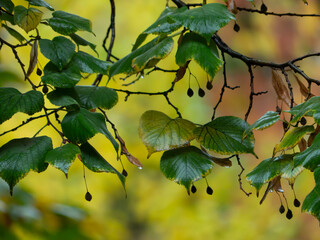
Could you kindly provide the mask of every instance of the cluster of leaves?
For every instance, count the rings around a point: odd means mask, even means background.
[[[94,51],[96,46],[77,35],[78,31],[86,31],[92,33],[91,22],[87,19],[62,11],[56,11],[48,4],[42,0],[27,0],[28,7],[14,5],[11,0],[5,0],[0,2],[2,27],[22,44],[15,46],[1,39],[1,43],[11,48],[22,68],[26,79],[33,89],[25,93],[13,88],[0,88],[0,124],[10,119],[17,111],[32,115],[43,111],[44,114],[29,118],[23,125],[38,118],[47,118],[47,124],[43,127],[50,126],[61,136],[62,143],[60,147],[53,148],[50,136],[37,136],[42,128],[31,138],[21,138],[13,139],[0,147],[0,175],[9,185],[11,193],[13,188],[30,170],[41,172],[50,164],[66,174],[77,156],[87,168],[95,172],[108,172],[115,173],[124,185],[126,172],[119,172],[105,160],[103,156],[87,141],[98,133],[104,134],[113,146],[118,158],[123,154],[134,164],[141,167],[141,163],[128,152],[114,125],[109,120],[105,111],[115,106],[118,100],[117,91],[105,86],[98,86],[99,80],[91,86],[78,86],[84,73],[105,75],[110,78],[120,74],[131,76],[135,74],[142,76],[145,69],[154,67],[172,51],[176,36],[177,49],[175,56],[176,63],[179,67],[173,85],[184,77],[190,61],[196,61],[212,80],[224,63],[220,58],[218,49],[212,37],[217,31],[236,18],[232,12],[236,7],[230,7],[233,1],[228,1],[228,7],[218,3],[205,4],[191,9],[184,5],[179,8],[167,7],[155,22],[139,35],[130,53],[114,63],[100,60],[93,56],[80,50],[80,46],[88,46]],[[232,163],[229,158],[245,153],[255,155],[253,130],[261,130],[271,126],[280,120],[280,112],[268,112],[251,126],[243,119],[232,116],[218,117],[203,125],[196,124],[182,117],[172,118],[161,112],[152,110],[146,112],[141,116],[139,134],[149,153],[148,157],[155,152],[164,151],[160,161],[160,169],[167,178],[183,185],[188,193],[196,191],[194,182],[206,177],[212,170],[214,164],[231,167]],[[320,145],[319,126],[315,130],[314,125],[320,123],[320,97],[312,97],[307,101],[286,111],[293,116],[290,121],[285,123],[285,133],[280,143],[275,146],[273,157],[261,162],[247,177],[258,193],[264,183],[268,185],[263,201],[269,191],[282,192],[281,179],[288,179],[292,187],[296,177],[305,168],[314,172],[316,186],[303,202],[302,210],[311,213],[320,220],[320,197],[319,192],[320,180],[319,143]],[[25,70],[15,50],[17,46],[31,46],[29,69]],[[275,81],[274,87],[279,99],[283,101],[289,106],[293,104],[286,89],[283,88],[277,75],[273,73]],[[39,24],[47,25],[60,35],[50,39],[43,39],[38,29]],[[42,71],[37,65],[38,57],[38,49],[49,61]],[[19,27],[27,32],[35,30],[36,34],[28,40],[14,28]],[[44,7],[53,13],[50,19],[42,19],[43,14],[39,7]],[[37,66],[36,74],[42,78],[37,85],[34,80],[31,76]],[[284,152],[293,149],[297,144],[300,148],[300,153],[288,154]],[[45,106],[45,98],[58,108],[50,109]],[[56,127],[49,119],[53,114],[60,126]],[[313,118],[315,123],[306,126],[306,117]],[[114,136],[107,130],[107,122],[114,129]],[[156,34],[155,38],[145,43],[149,34]],[[224,158],[215,157],[215,153],[228,156]],[[60,122],[58,112],[65,114]],[[288,207],[287,218],[293,217]],[[166,90],[163,94],[170,105]],[[212,189],[208,186],[207,193],[212,195]],[[86,199],[91,201],[91,195],[87,192]],[[208,90],[212,88],[211,80],[207,86]],[[308,144],[304,138],[309,134]],[[205,94],[199,90],[200,96]]]

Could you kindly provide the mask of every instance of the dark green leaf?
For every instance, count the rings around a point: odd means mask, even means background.
[[[29,115],[32,115],[37,112],[41,111],[44,105],[44,99],[42,93],[38,91],[32,90],[26,93],[22,94],[16,89],[12,88],[0,88],[0,124],[9,119],[17,112],[23,112]]]
[[[52,150],[52,142],[50,138],[45,136],[41,136],[43,137],[14,139],[4,145],[0,149],[0,176],[9,184],[11,194],[13,188],[21,179],[27,175],[30,170],[41,172],[46,170],[48,164],[45,161],[45,157],[48,151]]]
[[[250,153],[256,156],[253,150],[254,144],[254,138],[252,133],[249,133],[247,138],[243,140],[242,139],[244,132],[249,126],[245,121],[240,118],[232,116],[226,116],[217,118],[210,122],[200,127],[194,128],[194,133],[196,138],[200,143],[205,148],[221,154],[231,154]]]
[[[14,16],[9,14],[5,12],[1,12],[0,16],[0,20],[3,21],[7,21],[11,23],[12,25],[16,25],[15,21],[14,20]]]
[[[194,138],[193,133],[195,126],[192,122],[181,118],[172,119],[165,114],[161,112],[155,111],[146,111],[141,117],[139,127],[139,133],[141,138],[143,142],[146,146],[148,150],[148,157],[154,152],[166,150],[182,146],[190,142]]]
[[[277,122],[278,121],[280,117],[279,113],[271,111],[268,111],[260,118],[247,129],[246,130],[243,138],[245,138],[247,134],[253,130],[262,130],[271,126]]]
[[[73,144],[67,144],[60,147],[56,148],[52,150],[47,153],[45,161],[60,170],[65,173],[66,176],[68,176],[68,170],[78,154],[81,154],[79,147]]]
[[[157,44],[138,56],[132,60],[132,66],[136,72],[139,72],[146,68],[148,68],[152,67],[159,61],[167,56],[171,51],[173,47],[174,42],[172,38],[165,38],[165,39],[161,41]]]
[[[113,137],[107,129],[104,116],[99,113],[94,113],[87,110],[81,107],[80,110],[67,113],[62,121],[61,126],[64,134],[71,142],[76,143],[83,143],[92,138],[95,134],[100,133],[104,134],[112,143],[117,153],[118,153],[119,146]]]
[[[11,0],[1,0],[0,3],[0,7],[4,8],[6,10],[11,13],[13,12],[14,6],[14,5]]]
[[[111,89],[106,87],[86,86],[76,86],[75,89],[79,97],[79,99],[81,106],[87,109],[93,109],[101,107],[102,108],[106,109],[110,109],[114,106],[115,106],[118,101],[118,97],[117,92]]]
[[[46,2],[42,0],[25,0],[27,1],[31,4],[30,5],[38,6],[47,8],[49,10],[54,11],[54,9]]]
[[[70,64],[60,71],[59,70],[52,62],[48,62],[44,69],[44,74],[41,78],[42,82],[46,84],[49,84],[55,87],[62,88],[70,88],[74,86],[80,81],[81,77],[80,71],[77,66],[73,65],[75,64]]]
[[[301,127],[295,127],[286,132],[282,139],[280,143],[276,145],[275,149],[275,153],[280,152],[278,151],[286,150],[292,148],[303,138],[305,134],[314,132],[314,127],[312,126],[303,126]]]
[[[295,166],[300,166],[300,165],[312,171],[313,171],[317,168],[320,167],[320,136],[318,133],[315,138],[312,144],[309,148],[304,151],[300,153],[295,156],[294,161]]]
[[[143,33],[141,33],[136,40],[135,44],[133,46],[131,51],[133,51],[137,49],[146,39],[148,35],[149,34]]]
[[[8,32],[9,34],[15,38],[21,43],[24,41],[27,41],[25,37],[23,36],[18,32],[14,29],[9,27],[6,25],[2,25]]]
[[[78,67],[80,68],[81,72],[88,73],[100,73],[105,75],[108,73],[108,69],[109,69],[111,65],[110,63],[96,58],[84,52],[80,51],[76,53],[73,59],[73,60]]]
[[[194,59],[203,69],[205,71],[213,78],[218,71],[221,67],[223,62],[219,57],[219,55],[215,44],[211,39],[209,47],[204,38],[197,34],[193,33],[188,33],[184,35],[181,43],[178,48],[176,55],[176,63],[180,66],[184,66],[187,61]]]
[[[76,31],[81,30],[85,31],[92,32],[91,22],[89,20],[76,15],[71,14],[63,11],[54,11],[52,15],[53,17],[49,19],[49,24],[52,28],[55,31],[61,34],[65,35],[69,35],[76,32]]]
[[[196,181],[204,177],[210,173],[212,169],[213,164],[209,157],[199,149],[193,146],[189,146],[171,150],[164,152],[161,158],[160,164],[160,168],[163,173],[167,178],[185,186],[189,194],[192,182]]]
[[[14,8],[14,20],[16,24],[17,24],[28,33],[30,31],[36,28],[39,24],[41,22],[43,13],[39,10],[34,8],[28,8],[28,9],[23,6],[19,5]]]
[[[314,176],[316,185],[312,191],[308,194],[303,203],[302,207],[302,211],[305,212],[312,214],[315,217],[320,221],[320,167],[318,167],[314,172]]]
[[[57,106],[62,106],[62,107],[75,105],[79,106],[79,103],[78,103],[80,100],[74,88],[66,88],[64,89],[57,89],[47,94],[47,98],[49,99],[51,103]]]
[[[93,148],[90,144],[86,142],[86,143],[82,144],[80,148],[81,150],[81,158],[84,165],[90,170],[94,172],[104,172],[108,173],[108,172],[117,174],[117,175],[121,182],[124,188],[125,188],[125,176],[124,176],[120,173],[110,164],[97,152],[95,148]]]
[[[228,10],[226,6],[222,4],[216,3],[205,4],[201,7],[191,9],[178,14],[174,14],[168,17],[180,24],[183,25],[190,30],[201,35],[206,38],[208,43],[211,37],[211,36],[221,28],[227,24],[231,20],[235,20],[234,15],[230,12]]]
[[[294,168],[293,164],[293,160],[294,154],[286,154],[284,155],[280,155],[279,157],[271,158],[264,160],[252,171],[248,174],[247,173],[247,178],[251,185],[255,187],[256,188],[258,192],[264,184],[270,181],[276,177],[279,176],[288,171],[292,171]]]
[[[70,36],[74,42],[78,45],[85,46],[89,46],[93,51],[97,53],[96,50],[96,45],[84,39],[78,35],[73,33],[74,34],[70,34]]]
[[[65,66],[70,62],[72,58],[75,53],[75,46],[72,42],[72,41],[64,37],[60,36],[56,37],[51,40],[45,39],[40,39],[39,42],[40,49],[42,54],[58,67],[59,70],[61,71],[63,68]]]
[[[315,114],[320,113],[320,96],[316,96],[311,98],[307,101],[292,108],[288,111],[285,111],[294,115],[294,118],[290,121],[293,123],[297,122],[304,116],[312,116]]]

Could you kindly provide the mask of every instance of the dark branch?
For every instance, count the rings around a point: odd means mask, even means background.
[[[249,193],[244,190],[242,184],[242,180],[241,178],[242,174],[244,171],[245,170],[240,160],[240,159],[239,155],[235,155],[237,160],[237,162],[241,169],[240,173],[238,175],[238,179],[240,190],[245,193],[245,195],[248,197],[253,193],[249,192]]]
[[[182,2],[184,1],[178,0],[172,0],[173,4],[174,2],[178,8],[182,8],[180,7],[186,6],[186,3]]]
[[[245,8],[237,7],[237,10],[240,11],[250,12],[253,13],[257,13],[265,15],[269,15],[281,17],[284,16],[301,17],[320,17],[320,14],[307,14],[289,13],[280,13],[270,12],[266,12],[256,9]]]

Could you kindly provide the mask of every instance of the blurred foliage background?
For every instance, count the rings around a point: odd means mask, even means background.
[[[43,173],[39,174],[32,172],[15,188],[13,197],[9,196],[8,186],[0,179],[0,239],[134,239],[138,240],[157,239],[183,240],[194,239],[261,239],[304,240],[319,239],[320,233],[318,220],[307,214],[301,214],[299,209],[293,207],[293,191],[284,183],[285,194],[295,217],[289,221],[277,211],[281,204],[276,194],[270,194],[261,207],[253,189],[243,178],[245,190],[254,192],[248,199],[239,189],[238,176],[240,169],[236,162],[229,168],[215,167],[212,173],[207,179],[214,192],[212,196],[205,194],[206,184],[203,179],[196,183],[198,190],[196,194],[188,196],[184,188],[166,179],[159,170],[160,152],[146,160],[147,152],[138,135],[139,118],[144,111],[153,109],[163,111],[172,117],[176,116],[174,111],[167,105],[163,97],[130,96],[126,103],[123,94],[119,93],[119,104],[107,113],[109,117],[116,124],[120,134],[125,139],[128,149],[145,165],[141,171],[123,159],[124,165],[129,174],[127,178],[127,199],[120,183],[113,174],[96,174],[86,171],[88,186],[93,198],[91,202],[85,201],[84,196],[86,192],[81,162],[77,160],[69,171],[69,180],[57,169],[50,167]],[[239,12],[236,17],[241,29],[239,33],[233,32],[233,22],[221,30],[220,35],[232,48],[246,55],[267,60],[279,62],[320,50],[320,27],[318,18],[303,18],[275,17]],[[136,37],[156,19],[165,7],[166,1],[128,0],[116,0],[116,40],[113,53],[118,57],[122,57],[129,53]],[[57,10],[62,10],[82,16],[91,20],[96,37],[86,32],[80,35],[98,45],[99,58],[105,59],[106,55],[101,46],[109,22],[110,7],[108,1],[102,0],[89,1],[81,0],[58,1],[46,0]],[[179,108],[185,118],[197,123],[205,123],[210,120],[213,107],[218,99],[222,82],[222,71],[214,78],[214,88],[203,98],[196,96],[189,98],[186,93],[188,86],[188,73],[176,86],[175,92],[170,95],[171,99]],[[249,76],[246,66],[240,62],[227,57],[228,80],[231,86],[240,85],[240,89],[232,91],[228,89],[222,104],[218,110],[217,116],[232,115],[243,117],[247,109],[249,101]],[[277,102],[271,83],[271,70],[267,68],[255,68],[256,91],[269,91],[269,93],[255,98],[253,111],[248,120],[251,124],[268,110],[275,110]],[[274,145],[278,143],[282,135],[282,125],[278,124],[269,129],[255,133],[256,141],[255,152],[259,155],[259,160],[245,154],[241,158],[246,169],[243,176],[250,171],[262,160],[271,156]],[[28,90],[22,80],[22,74],[11,52],[3,46],[0,55],[0,87],[14,86],[23,91]],[[264,0],[270,11],[281,12],[320,13],[320,3],[316,0],[310,0],[308,7],[300,0],[288,0],[278,1]],[[153,72],[129,87],[123,87],[131,90],[158,91],[168,89],[175,75],[169,73]],[[123,170],[110,145],[103,136],[97,135],[90,141],[108,161],[119,170]],[[298,199],[302,201],[314,186],[312,174],[305,172],[298,177],[295,186]],[[35,121],[19,130],[0,137],[0,145],[4,144],[14,137],[31,136],[46,122]],[[320,62],[316,57],[301,63],[302,69],[317,79]],[[196,77],[204,89],[208,77],[197,65],[192,63],[189,68]],[[0,126],[0,132],[12,128],[27,117],[23,114],[18,114]],[[168,69],[176,69],[173,53],[158,66]],[[54,32],[46,26],[40,26],[40,34],[46,38],[55,37]],[[29,49],[19,49],[19,53],[26,64],[29,60]],[[53,136],[53,142],[57,147],[60,139],[48,128],[41,132]],[[118,77],[110,82],[110,86],[120,88],[123,81]],[[15,42],[4,30],[0,29],[1,37]],[[91,84],[95,75],[81,81],[82,85]],[[250,3],[244,0],[238,0],[237,5],[251,7]],[[191,87],[197,92],[198,87],[196,82],[191,76]],[[40,62],[43,67],[47,60],[40,57]],[[23,0],[14,3],[27,5]],[[257,7],[261,5],[261,0],[256,0]],[[318,90],[313,88],[313,94],[319,94]],[[34,79],[39,78],[35,74],[30,77]],[[44,9],[45,16],[51,16]],[[107,83],[105,77],[102,84]],[[295,95],[300,96],[297,89]]]

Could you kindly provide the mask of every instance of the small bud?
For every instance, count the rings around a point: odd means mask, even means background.
[[[283,205],[281,205],[279,209],[279,211],[282,215],[285,211],[285,209]]]
[[[265,13],[266,11],[267,13],[268,8],[267,7],[263,2],[260,8],[261,12]]]
[[[204,97],[205,95],[205,93],[203,89],[201,88],[200,89],[199,87],[198,94],[200,97]]]
[[[206,190],[207,194],[212,195],[213,193],[213,191],[211,187],[209,185]]]
[[[194,93],[192,89],[190,88],[188,88],[187,93],[188,96],[191,97],[192,97]]]
[[[127,171],[124,169],[123,168],[122,175],[126,177],[128,176],[128,175]]]
[[[306,125],[307,122],[305,117],[302,117],[300,121],[301,125],[304,125],[302,126]]]
[[[209,91],[210,90],[213,88],[212,82],[208,81],[206,85],[206,87]]]
[[[37,67],[36,74],[39,76],[43,75],[42,74],[42,70],[38,68]]]
[[[296,197],[294,200],[294,206],[296,207],[300,207],[301,203],[300,202]]]
[[[240,30],[240,26],[236,23],[235,22],[233,29],[235,32],[239,32]]]
[[[293,216],[292,212],[289,208],[286,214],[286,218],[290,220]]]
[[[92,196],[88,191],[85,195],[85,199],[88,201],[91,201],[92,200]]]
[[[194,185],[192,185],[191,190],[191,191],[193,194],[196,193],[197,189]]]
[[[45,95],[46,94],[48,93],[48,89],[47,85],[44,85],[42,89],[42,91]]]

